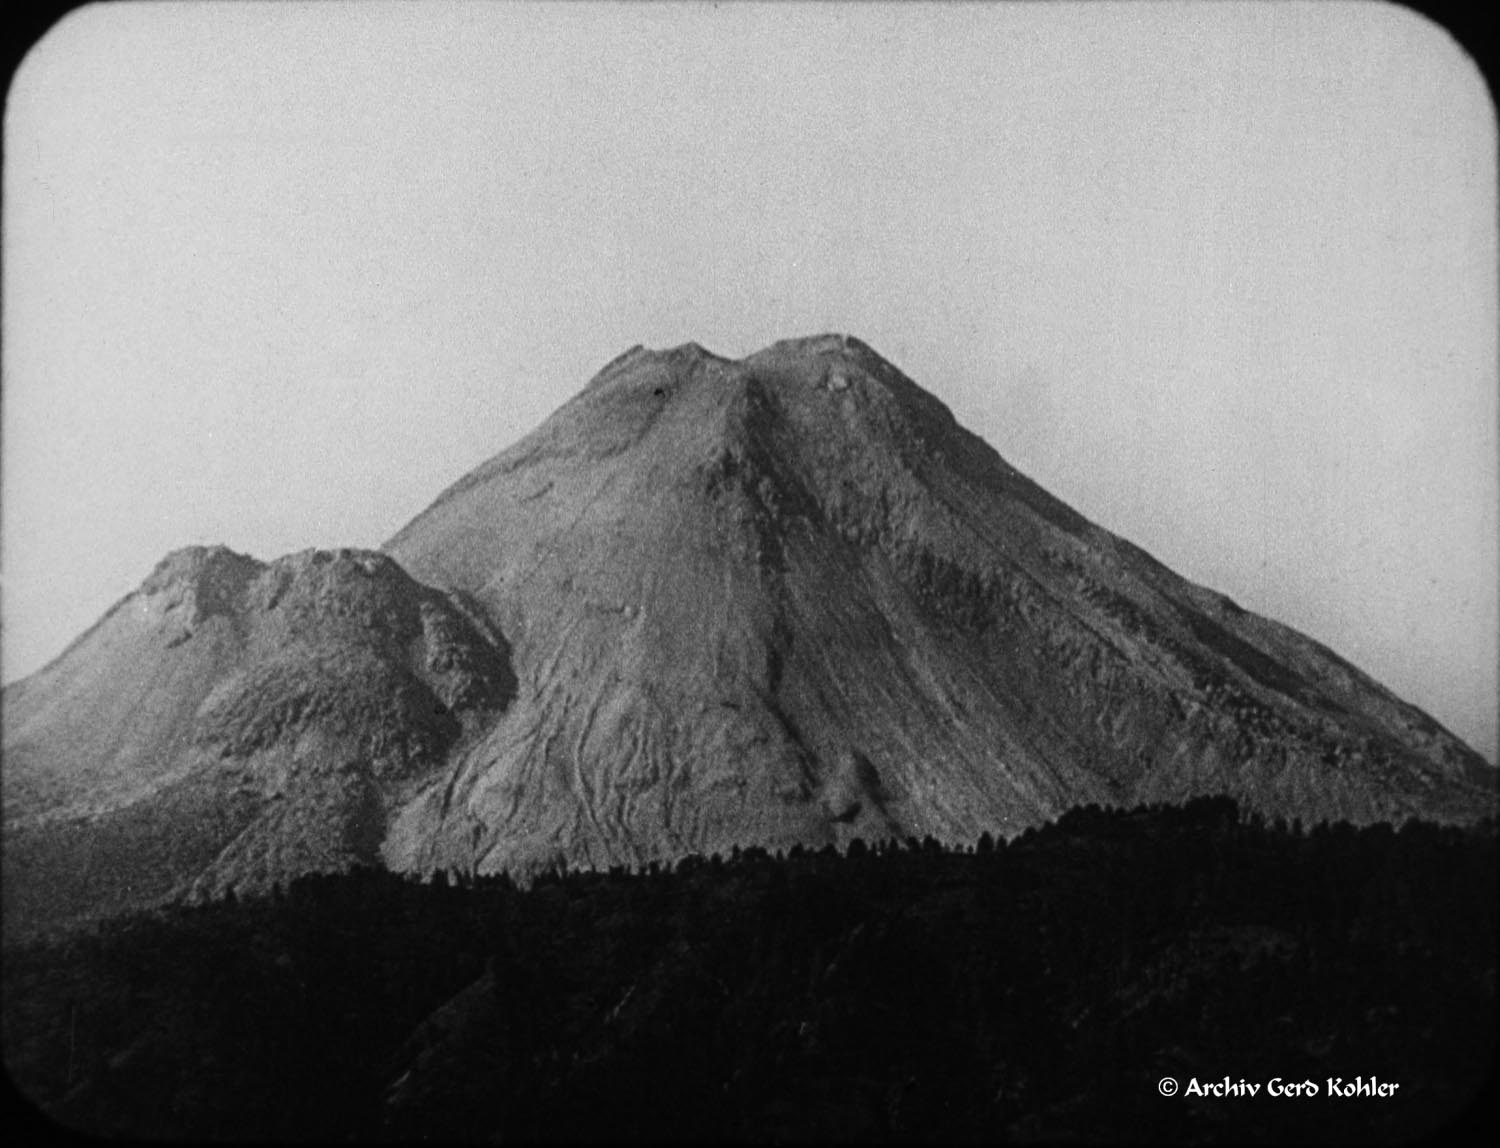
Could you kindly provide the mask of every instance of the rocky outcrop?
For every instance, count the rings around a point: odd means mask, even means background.
[[[388,811],[503,710],[516,688],[504,642],[458,598],[415,583],[389,556],[365,551],[308,551],[265,564],[219,547],[177,551],[56,662],[5,693],[5,902],[7,923],[61,919],[186,893],[260,888],[303,872],[379,863]]]

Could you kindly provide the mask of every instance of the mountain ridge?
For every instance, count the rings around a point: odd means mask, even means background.
[[[544,472],[558,459],[580,451],[601,471],[632,450],[653,447],[652,479],[690,486],[696,474],[711,506],[699,519],[700,535],[726,534],[742,543],[742,555],[773,582],[809,520],[819,519],[856,547],[892,550],[905,582],[917,581],[939,610],[974,621],[994,612],[997,598],[1060,598],[1055,571],[1038,570],[1038,556],[1066,568],[1069,545],[1104,551],[1105,579],[1098,558],[1074,567],[1107,614],[1091,628],[1110,646],[1110,614],[1158,622],[1179,645],[1192,639],[1193,603],[1222,610],[1211,591],[1194,587],[1057,501],[959,426],[945,407],[856,339],[823,336],[781,342],[735,363],[690,344],[659,353],[634,348],[598,374],[584,391],[528,437],[472,474],[458,494],[471,494],[495,483],[498,498],[485,511],[504,518],[516,502],[559,499],[557,481]],[[1287,684],[1267,677],[1272,658],[1256,643],[1271,643],[1326,683],[1314,690],[1323,710],[1339,708],[1329,689],[1349,699],[1367,680],[1340,659],[1318,667],[1330,652],[1260,619],[1257,641],[1247,641],[1246,623],[1198,621],[1198,630],[1235,656],[1200,664],[1174,667],[1203,690],[1213,686],[1243,708],[1261,699],[1244,696]],[[385,547],[423,578],[461,585],[503,612],[550,559],[554,538],[536,546],[536,564],[508,563],[496,550],[453,560],[468,542],[455,536],[425,549],[420,537],[458,496],[450,494],[412,522]],[[1171,606],[1159,619],[1110,587],[1109,574],[1136,577]],[[1006,543],[1005,533],[1030,536],[1038,546],[1013,548],[1007,570],[985,569],[979,549]],[[1001,521],[960,522],[975,497],[1003,501]],[[610,480],[593,472],[578,521],[610,496]],[[781,603],[769,605],[756,637],[775,632]],[[752,694],[775,694],[782,674],[767,672]],[[586,548],[599,544],[598,530],[586,531],[566,544]],[[503,486],[535,473],[535,485],[509,496]],[[694,443],[691,431],[707,425],[724,431]],[[690,407],[693,417],[674,426],[673,406]],[[800,730],[786,754],[809,748]],[[533,525],[558,520],[537,511],[526,520]],[[848,575],[848,553],[829,556]],[[525,549],[529,540],[510,536],[510,544]],[[834,404],[812,405],[813,394]]]
[[[130,870],[130,842],[158,842],[182,817],[223,822],[211,852],[152,885],[201,893],[360,860],[399,869],[529,873],[559,865],[630,865],[741,846],[844,845],[856,838],[1010,836],[1079,804],[1132,805],[1223,793],[1264,814],[1310,820],[1471,820],[1494,808],[1494,770],[1450,732],[1321,644],[1187,579],[1056,499],[956,421],[950,410],[859,339],[835,334],[782,341],[735,361],[691,343],[657,352],[636,345],[609,362],[539,427],[449,486],[377,551],[304,551],[266,564],[220,547],[177,550],[48,667],[4,691],[7,858],[22,861],[7,904],[92,850]]]

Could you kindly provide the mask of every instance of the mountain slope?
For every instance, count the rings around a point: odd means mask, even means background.
[[[266,565],[222,548],[178,550],[56,661],[4,694],[4,891],[7,929],[232,885],[253,889],[306,872],[378,862],[387,811],[506,702],[514,684],[503,650],[457,599],[415,584],[384,554],[309,551]]]
[[[444,866],[525,875],[555,864],[608,866],[756,844],[774,848],[895,835],[970,841],[987,831],[1008,836],[1081,803],[1134,804],[1225,792],[1273,817],[1470,820],[1494,809],[1494,771],[1450,733],[1315,642],[1186,581],[1053,498],[957,423],[943,405],[856,339],[830,336],[783,342],[737,362],[693,346],[622,354],[531,435],[461,479],[377,552],[311,551],[264,564],[219,548],[178,551],[50,666],[3,693],[6,929],[365,862],[421,871]]]
[[[1077,803],[1172,799],[1225,791],[1269,812],[1314,819],[1470,816],[1491,771],[1458,740],[1315,643],[1175,576],[1135,548],[1095,527],[1014,470],[935,400],[857,340],[832,336],[781,343],[735,363],[691,345],[659,354],[636,349],[615,361],[536,432],[456,484],[384,547],[419,579],[471,593],[514,643],[520,686],[515,707],[467,756],[443,794],[409,808],[386,850],[398,863],[524,868],[557,860],[601,864],[758,841],[773,846],[894,833],[950,839],[1017,830]]]

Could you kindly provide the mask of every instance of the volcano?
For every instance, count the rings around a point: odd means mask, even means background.
[[[1133,545],[1093,524],[1016,471],[932,397],[858,339],[836,335],[782,342],[736,362],[695,346],[625,352],[534,432],[457,482],[378,551],[308,552],[266,564],[220,549],[179,551],[52,664],[3,693],[6,924],[92,915],[127,904],[262,885],[304,871],[378,862],[396,869],[533,873],[553,866],[626,866],[741,847],[842,846],[855,838],[1011,836],[1079,804],[1134,805],[1225,793],[1269,817],[1315,821],[1471,821],[1495,810],[1494,769],[1444,728],[1315,641],[1178,576]]]

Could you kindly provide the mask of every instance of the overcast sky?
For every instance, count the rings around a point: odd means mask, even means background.
[[[1,614],[5,681],[39,668],[178,546],[219,542],[264,559],[311,546],[378,546],[458,476],[527,432],[626,346],[688,342],[739,358],[778,338],[833,330],[858,335],[948,404],[958,418],[1051,491],[1184,574],[1316,636],[1495,758],[1497,686],[1496,125],[1482,76],[1444,31],[1404,9],[1370,4],[768,4],[123,4],[76,11],[36,45],[11,86],[5,119]]]

